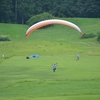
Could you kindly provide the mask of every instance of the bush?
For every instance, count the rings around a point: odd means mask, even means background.
[[[96,33],[98,34],[97,40],[100,44],[100,32]]]
[[[40,21],[50,19],[52,19],[56,17],[52,16],[53,15],[45,12],[44,13],[36,15],[30,18],[26,23],[26,24],[30,26]]]
[[[9,36],[7,35],[1,35],[0,37],[0,41],[10,41]]]
[[[87,38],[92,38],[96,37],[96,35],[92,33],[88,34],[84,34],[83,33],[82,38],[86,39]]]

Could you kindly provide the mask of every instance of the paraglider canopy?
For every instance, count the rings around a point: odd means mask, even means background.
[[[55,19],[49,19],[51,20],[46,20],[38,22],[30,27],[28,29],[26,32],[26,37],[28,37],[31,33],[40,28],[51,24],[60,24],[68,26],[73,28],[77,30],[80,34],[81,35],[82,35],[82,31],[81,30],[78,26],[71,22],[63,20]]]

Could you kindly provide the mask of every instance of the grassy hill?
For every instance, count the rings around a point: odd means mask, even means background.
[[[36,41],[38,39],[42,39],[43,37],[43,40],[46,39],[48,40],[48,38],[53,39],[62,38],[60,37],[64,38],[61,40],[66,41],[71,41],[69,40],[73,41],[73,40],[73,39],[69,37],[69,36],[73,36],[74,37],[75,35],[75,39],[74,39],[76,41],[77,41],[78,33],[76,30],[62,25],[57,25],[47,28],[39,30],[34,32],[35,33],[31,35],[32,39],[35,39],[36,37]],[[82,32],[87,34],[92,33],[97,34],[99,31],[100,33],[99,29],[100,21],[99,17],[98,19],[93,18],[95,19],[91,18],[92,19],[84,18],[67,18],[66,20],[70,21],[74,23],[80,27],[82,31]],[[25,38],[25,33],[29,26],[24,25],[12,24],[7,24],[1,23],[0,26],[0,35],[5,34],[6,36],[6,34],[10,36],[10,38],[14,40],[14,39],[21,40],[23,38]]]
[[[0,100],[55,100],[99,100],[100,98],[100,45],[97,41],[97,37],[88,39],[81,39],[81,38],[78,32],[74,29],[61,25],[56,25],[46,28],[40,29],[31,34],[28,39],[25,37],[25,33],[29,26],[25,25],[11,24],[7,24],[1,23],[0,26],[0,35],[9,35],[9,37],[11,41],[0,42]],[[92,18],[91,19],[85,18],[67,18],[66,20],[70,21],[78,25],[84,33],[89,34],[89,33],[93,33],[97,35],[98,32],[100,32],[100,18],[96,19]],[[26,56],[29,56],[33,54],[37,54],[41,57],[40,58],[34,59],[26,59]],[[57,68],[56,72],[52,72],[52,65],[53,63],[57,63]],[[76,59],[76,55],[79,51],[80,55],[80,59],[78,62]],[[3,59],[2,56],[4,53],[5,57]]]
[[[67,52],[74,53],[78,52],[82,52],[86,53],[88,52],[87,50],[89,49],[92,53],[97,54],[99,54],[98,48],[99,44],[97,42],[97,37],[88,39],[81,39],[79,34],[76,30],[69,27],[68,27],[61,25],[55,25],[48,28],[40,29],[36,31],[29,36],[30,37],[26,39],[25,35],[26,31],[27,30],[29,26],[23,25],[9,24],[5,24],[1,23],[0,26],[0,35],[7,35],[10,37],[11,41],[9,42],[2,42],[0,43],[1,47],[4,47],[1,50],[1,54],[5,54],[8,56],[16,55],[27,55],[32,53],[47,54],[63,54]],[[97,35],[97,34],[99,31],[100,19],[96,19],[80,18],[67,18],[66,20],[70,21],[74,23],[80,27],[82,31],[82,32],[87,34],[92,33]],[[9,52],[9,54],[5,51],[11,51],[11,55]],[[92,45],[93,49],[91,50],[90,50]],[[97,47],[97,49],[94,48]],[[57,53],[56,51],[57,49]]]

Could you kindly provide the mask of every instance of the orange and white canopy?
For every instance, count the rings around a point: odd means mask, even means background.
[[[80,34],[81,35],[82,35],[82,31],[81,30],[78,26],[71,22],[63,20],[55,19],[49,19],[51,20],[46,20],[38,22],[30,27],[28,29],[26,32],[26,37],[28,37],[31,33],[40,28],[48,25],[55,24],[60,24],[71,27],[77,30]]]

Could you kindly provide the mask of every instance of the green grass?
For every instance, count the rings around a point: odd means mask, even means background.
[[[26,40],[25,35],[25,33],[28,27],[28,26],[24,25],[8,24],[1,23],[0,26],[0,35],[9,35],[11,41],[5,42],[0,42],[0,100],[55,100],[100,100],[100,44],[96,42],[97,37],[89,39],[81,39],[79,33],[75,30],[71,28],[64,26],[60,25],[56,25],[48,28],[40,29],[31,34]],[[82,29],[83,33],[92,33],[96,34],[99,32],[100,24],[100,19],[76,18],[67,18],[66,20],[76,23]],[[26,56],[29,56],[33,54],[39,54],[40,58],[36,59],[26,59]],[[55,73],[52,70],[52,65],[53,63],[57,63],[57,69]],[[76,60],[76,55],[79,51],[81,57],[79,61]],[[6,55],[4,56],[6,57],[2,58],[2,54]]]
[[[100,96],[99,97],[100,93],[100,70],[99,65],[100,65],[99,61],[100,57],[98,56],[87,56],[81,55],[81,57],[80,61],[76,61],[76,56],[74,55],[63,55],[61,56],[41,56],[40,58],[36,59],[25,59],[25,57],[23,56],[16,56],[12,57],[1,63],[0,72],[0,80],[1,78],[0,87],[0,94],[1,100],[3,99],[8,100],[8,98],[16,100],[19,98],[18,100],[20,100],[20,98],[24,98],[22,99],[25,100],[32,98],[37,98],[38,100],[42,100],[39,98],[48,98],[46,99],[55,98],[60,98],[57,100],[61,100],[62,98],[63,97],[67,99],[68,98],[73,98],[73,100],[78,100],[74,98],[82,98],[88,100],[88,98],[93,99],[99,100]],[[54,74],[52,71],[52,67],[51,66],[53,62],[57,62],[58,66],[57,65],[57,70]],[[5,97],[6,94],[6,99]]]

